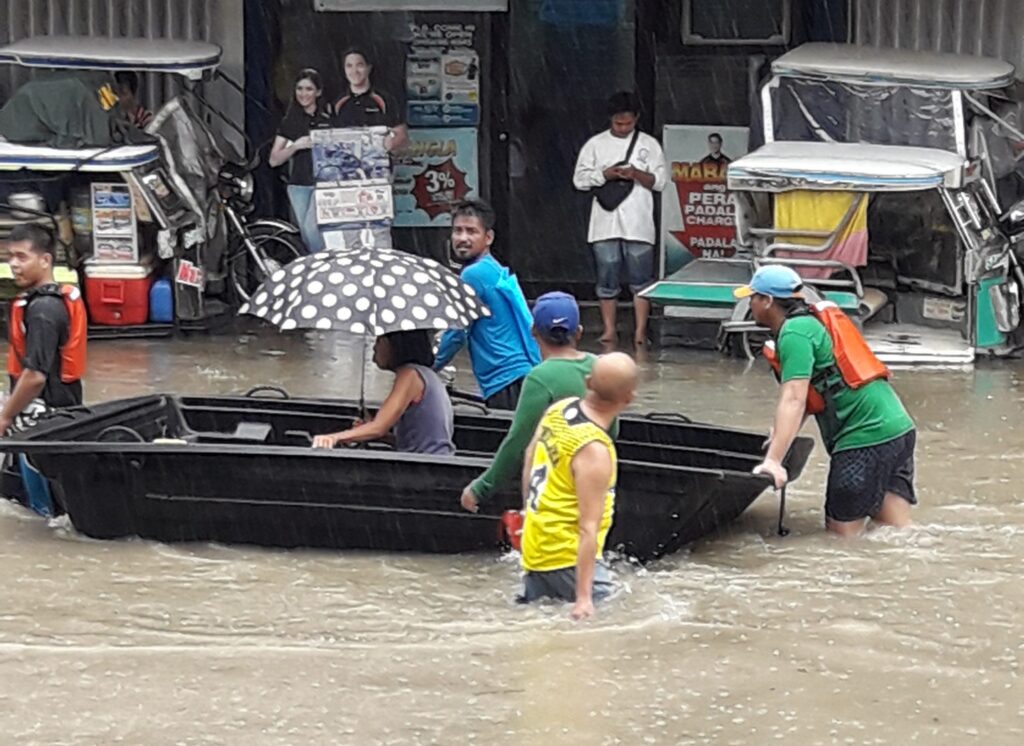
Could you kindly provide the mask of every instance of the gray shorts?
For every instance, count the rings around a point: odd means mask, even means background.
[[[524,586],[523,593],[517,600],[522,603],[529,603],[545,598],[553,598],[575,603],[576,577],[576,567],[571,567],[557,570],[540,572],[528,571],[524,572]],[[602,561],[598,561],[595,568],[592,598],[595,602],[606,599],[616,589],[610,570]]]

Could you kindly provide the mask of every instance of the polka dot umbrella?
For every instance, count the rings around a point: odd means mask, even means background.
[[[391,249],[370,249],[350,252],[324,252],[297,259],[275,273],[254,292],[250,301],[240,308],[239,313],[252,315],[266,320],[283,330],[308,329],[345,331],[354,334],[378,336],[395,331],[438,330],[469,327],[472,321],[491,314],[474,291],[451,271],[434,260]]]
[[[467,328],[476,319],[490,315],[489,309],[476,295],[475,291],[450,270],[434,260],[391,249],[374,249],[340,252],[323,252],[294,260],[261,284],[239,311],[268,321],[283,331],[301,329],[341,331],[368,337],[401,331]],[[360,402],[364,397],[365,379],[361,377]]]

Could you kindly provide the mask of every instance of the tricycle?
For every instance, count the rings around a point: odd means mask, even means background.
[[[999,59],[809,43],[775,60],[760,98],[762,127],[754,131],[764,145],[729,165],[726,182],[735,208],[737,256],[727,259],[698,259],[642,291],[650,300],[673,307],[673,315],[718,320],[720,346],[751,353],[762,333],[749,318],[747,303],[734,301],[731,291],[765,263],[792,265],[818,293],[834,300],[861,324],[873,349],[886,363],[958,366],[972,363],[979,353],[999,355],[1013,352],[1020,344],[1020,297],[1024,282],[1017,250],[1024,237],[1024,206],[1008,183],[1006,157],[1024,137],[1006,111],[1015,69]]]
[[[114,75],[123,72],[165,74],[168,89],[176,91],[143,127],[125,129],[93,147],[65,148],[46,142],[0,142],[0,172],[4,172],[9,190],[24,191],[25,183],[40,184],[48,211],[66,213],[71,189],[88,185],[88,173],[115,175],[129,185],[141,212],[149,219],[149,253],[172,263],[176,317],[182,326],[201,326],[229,305],[244,301],[263,279],[303,252],[297,227],[277,219],[253,219],[253,171],[259,163],[259,150],[252,147],[242,130],[204,97],[203,84],[215,78],[225,80],[241,93],[242,89],[219,69],[221,49],[215,44],[164,39],[119,39],[115,45],[104,39],[76,36],[36,36],[0,47],[0,62],[47,70],[49,76],[107,76],[113,88]],[[244,159],[210,124],[215,119],[240,136],[250,157]],[[69,259],[76,267],[95,259],[87,237]]]

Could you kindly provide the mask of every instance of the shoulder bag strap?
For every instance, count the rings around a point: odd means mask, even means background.
[[[624,163],[628,165],[633,152],[640,133],[638,125],[634,130],[624,161]]]

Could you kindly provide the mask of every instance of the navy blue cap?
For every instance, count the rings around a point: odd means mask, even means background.
[[[563,330],[571,335],[575,333],[580,323],[579,309],[575,298],[570,294],[555,291],[541,295],[536,301],[532,310],[535,330],[543,336],[550,337],[552,332],[559,330]]]

